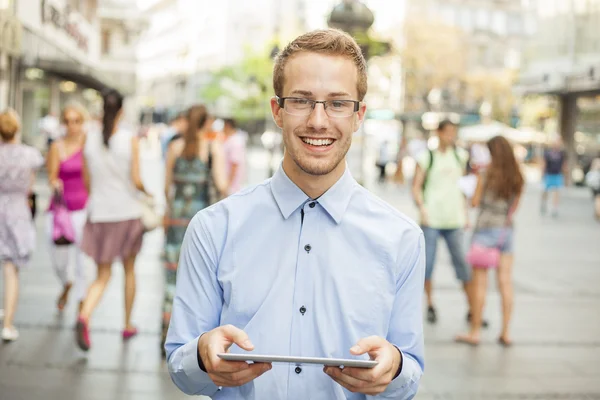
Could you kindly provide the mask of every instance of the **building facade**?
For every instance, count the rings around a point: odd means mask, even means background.
[[[585,167],[588,163],[585,158],[595,157],[600,140],[600,0],[529,0],[527,4],[532,13],[536,16],[538,29],[526,49],[523,69],[516,88],[520,94],[548,95],[558,100],[559,118],[557,130],[563,138],[569,153],[569,164],[573,168],[580,163]],[[584,141],[597,144],[595,146],[583,146]],[[587,136],[591,136],[591,140],[585,140]]]
[[[15,14],[16,8],[16,4],[14,0],[0,2],[0,110],[4,110],[8,107],[14,108],[16,100],[16,84],[18,72],[18,64],[21,52],[21,43],[22,29],[21,24]]]
[[[171,115],[192,103],[201,101],[199,94],[202,88],[210,79],[210,72],[227,65],[232,65],[242,60],[247,50],[261,51],[271,43],[283,43],[295,35],[305,30],[306,18],[305,0],[282,1],[276,0],[224,0],[217,2],[206,0],[157,0],[145,11],[150,24],[141,39],[138,52],[139,59],[138,76],[140,103],[145,106],[147,114]],[[226,113],[226,104],[219,109],[214,112]]]
[[[43,150],[47,139],[40,134],[39,120],[49,114],[58,117],[62,108],[68,103],[77,102],[86,107],[92,116],[99,116],[101,109],[101,91],[110,88],[114,88],[126,94],[134,92],[131,86],[132,77],[123,77],[102,51],[101,21],[98,0],[17,0],[16,5],[16,16],[22,25],[21,54],[16,81],[15,107],[23,119],[23,140]],[[135,67],[131,65],[130,70],[135,71]],[[105,67],[104,60],[109,62]]]

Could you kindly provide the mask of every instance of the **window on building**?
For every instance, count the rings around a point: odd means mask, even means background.
[[[474,26],[473,13],[471,9],[466,7],[464,7],[460,9],[459,14],[459,24],[462,29],[466,31],[472,31]]]
[[[111,32],[107,29],[103,29],[101,35],[101,51],[102,55],[106,55],[110,52],[111,40]]]
[[[481,30],[485,30],[489,29],[490,25],[490,15],[489,10],[485,9],[478,9],[476,12],[476,28]]]
[[[493,13],[492,29],[494,33],[501,36],[505,36],[507,32],[507,20],[506,13],[502,11],[498,10]]]

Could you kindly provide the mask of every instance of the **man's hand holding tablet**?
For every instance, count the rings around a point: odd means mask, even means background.
[[[226,361],[217,356],[217,354],[226,352],[234,344],[245,350],[250,351],[255,348],[244,331],[231,325],[226,325],[214,329],[202,335],[198,342],[199,365],[206,371],[215,385],[225,387],[241,386],[253,380],[272,368],[271,363],[259,363],[249,364],[243,361]]]
[[[304,357],[256,356],[249,354],[230,354],[226,352],[234,344],[247,351],[252,351],[254,346],[244,331],[231,325],[226,325],[212,330],[201,336],[198,342],[198,350],[200,367],[207,372],[212,381],[218,386],[227,387],[241,386],[255,379],[272,368],[271,362],[283,362],[317,364],[325,364],[323,371],[339,384],[350,391],[373,395],[383,392],[389,384],[398,374],[401,370],[402,358],[400,351],[386,340],[382,338],[374,336],[359,340],[357,344],[350,349],[351,354],[358,355],[368,353],[372,361],[360,360],[347,360]]]

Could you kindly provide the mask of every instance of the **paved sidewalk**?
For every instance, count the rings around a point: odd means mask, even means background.
[[[438,305],[440,321],[436,326],[426,325],[426,371],[417,399],[600,399],[600,245],[600,225],[593,220],[589,192],[571,188],[565,193],[563,207],[559,219],[541,218],[538,212],[539,190],[530,184],[517,217],[515,280],[516,301],[513,330],[514,346],[507,350],[495,344],[500,324],[499,300],[493,279],[486,314],[491,324],[478,348],[456,345],[452,340],[455,334],[467,328],[464,319],[466,308],[458,283],[454,280],[446,249],[442,245],[435,277],[435,297]],[[137,263],[138,291],[133,318],[141,330],[140,336],[125,344],[120,337],[123,321],[123,270],[115,265],[110,285],[92,320],[93,349],[86,355],[75,348],[73,328],[77,306],[73,301],[60,317],[56,311],[55,301],[60,289],[49,263],[43,235],[43,218],[38,218],[39,245],[31,266],[22,272],[22,293],[16,322],[21,332],[21,340],[8,345],[0,344],[0,400],[62,399],[92,400],[185,399],[171,383],[160,355],[159,334],[163,276],[159,256],[162,245],[161,232],[149,233]],[[407,189],[390,184],[382,186],[371,184],[370,189],[410,216],[416,215]],[[250,154],[251,180],[256,183],[266,177],[265,155],[261,151]],[[144,174],[156,192],[160,191],[160,165],[149,157],[145,162]],[[88,263],[88,277],[94,276],[94,266]]]

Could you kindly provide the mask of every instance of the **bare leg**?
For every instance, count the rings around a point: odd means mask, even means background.
[[[131,323],[131,315],[136,292],[136,284],[134,267],[135,263],[135,255],[125,260],[123,264],[124,265],[125,279],[125,330],[130,330],[135,329]]]
[[[500,337],[505,340],[505,342],[510,343],[509,327],[513,306],[513,293],[512,274],[513,256],[510,254],[503,254],[501,257],[499,267],[497,272],[498,276],[498,284],[501,296],[503,318],[502,329]]]
[[[543,215],[545,214],[547,209],[547,205],[548,191],[546,190],[544,190],[542,194],[540,210],[541,210],[541,214]]]
[[[555,189],[552,195],[552,213],[555,217],[556,216],[558,212],[559,200],[559,190],[557,189],[556,191]]]
[[[472,312],[470,332],[467,334],[460,335],[456,337],[457,341],[475,345],[479,343],[480,339],[480,333],[482,322],[483,311],[487,289],[487,282],[488,278],[487,269],[481,268],[473,268],[473,277],[471,282],[472,302],[471,312]]]
[[[90,287],[87,296],[84,300],[81,308],[80,317],[86,321],[88,321],[92,313],[102,297],[111,276],[111,268],[112,264],[98,264],[97,269],[97,277]]]
[[[469,308],[469,312],[473,312],[472,311],[475,305],[474,302],[475,293],[474,293],[476,289],[476,285],[472,279],[471,281],[463,283],[463,289],[466,296],[467,301]]]
[[[600,219],[600,195],[596,195],[595,198],[595,215],[597,219]]]
[[[4,283],[4,319],[3,324],[4,328],[11,328],[13,325],[14,316],[16,311],[18,301],[19,289],[19,280],[17,267],[12,262],[5,262],[3,267]]]
[[[424,285],[427,303],[428,307],[433,307],[432,288],[432,281],[430,280],[426,280]]]

